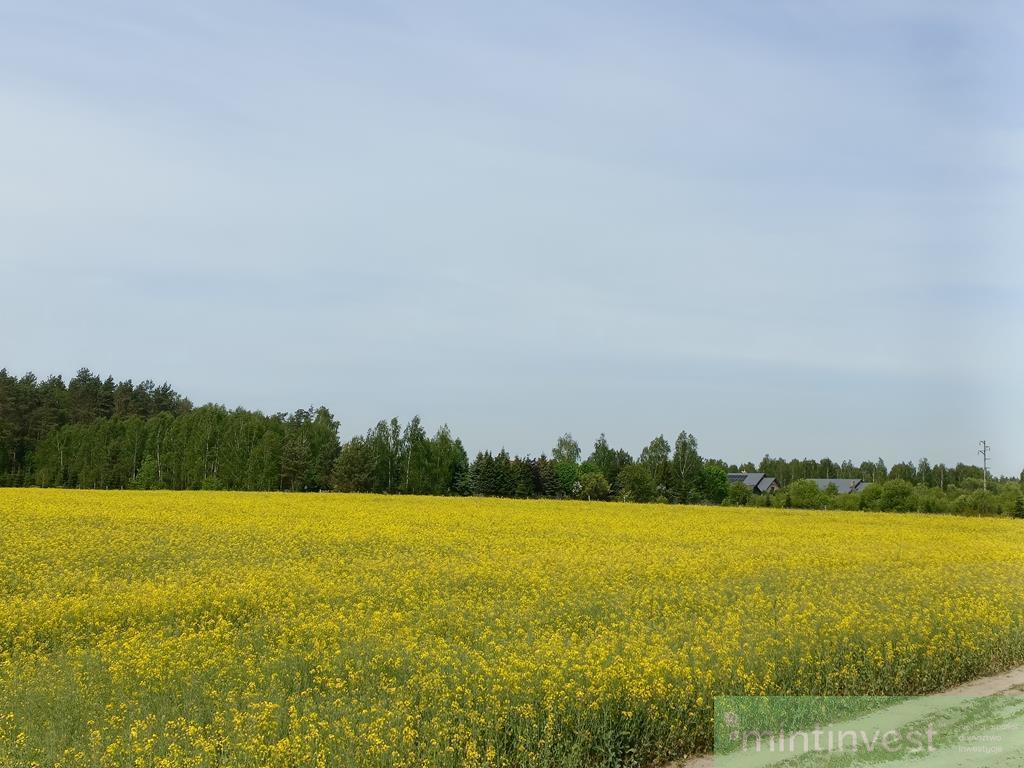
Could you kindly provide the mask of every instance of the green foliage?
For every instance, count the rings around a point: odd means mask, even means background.
[[[178,416],[190,410],[192,404],[165,384],[158,386],[147,380],[135,386],[130,380],[117,383],[109,376],[104,380],[83,368],[66,385],[61,376],[52,376],[41,382],[32,374],[17,378],[0,369],[0,485],[38,484],[43,485],[68,485],[67,451],[81,451],[81,444],[69,444],[70,434],[55,439],[53,435],[65,427],[90,425],[100,420],[125,421],[136,418],[135,431],[149,419],[163,413]],[[125,462],[130,459],[100,442],[98,431],[88,437],[94,447],[104,454],[93,461]],[[123,466],[93,470],[92,475],[101,480],[107,474],[124,474]],[[37,462],[40,452],[44,456]]]
[[[417,415],[402,429],[397,419],[381,421],[364,436],[357,436],[340,447],[330,475],[330,487],[340,491],[357,492],[461,495],[469,492],[469,469],[467,456],[460,441],[453,438],[447,425],[440,427],[432,438],[428,437]],[[494,460],[488,453],[492,466]]]
[[[752,490],[748,486],[741,482],[735,482],[728,485],[727,491],[724,503],[731,506],[746,506],[750,504],[753,496]]]
[[[557,482],[555,496],[562,497],[572,496],[580,475],[580,467],[576,464],[563,461],[555,461],[552,466]]]
[[[706,462],[703,468],[701,483],[702,496],[709,503],[720,504],[727,497],[729,486],[726,469],[719,464],[712,462]]]
[[[591,500],[604,500],[608,499],[611,493],[611,487],[604,475],[596,471],[587,471],[580,474],[576,495],[580,498]]]
[[[882,484],[878,483],[873,483],[856,494],[859,498],[859,509],[864,510],[876,510],[880,509],[880,505],[882,493]]]
[[[785,505],[801,508],[817,508],[898,512],[953,513],[964,515],[988,515],[1013,514],[1018,493],[1013,482],[1000,493],[979,489],[964,493],[954,491],[946,492],[939,488],[922,484],[914,485],[902,478],[869,485],[863,490],[852,494],[838,495],[830,488],[822,493],[810,480],[797,481],[788,485],[780,498]],[[743,500],[735,495],[741,491],[731,489],[726,503],[740,504]]]
[[[805,509],[819,509],[825,506],[826,497],[812,480],[800,480],[793,483],[787,488],[788,506]]]
[[[469,467],[467,454],[460,440],[452,436],[449,427],[445,424],[440,427],[428,445],[429,465],[429,484],[423,492],[444,495],[466,495],[470,492],[469,483]]]
[[[147,456],[129,486],[134,489],[147,490],[156,489],[161,487],[157,475],[157,464],[154,456]]]
[[[900,480],[912,484],[917,478],[917,471],[914,465],[910,462],[902,462],[894,465],[890,470],[888,477],[889,480]]]
[[[923,486],[919,486],[914,489],[916,510],[925,513],[945,513],[950,511],[951,507],[951,503],[944,493],[938,488]]]
[[[639,462],[645,466],[650,474],[658,490],[659,495],[665,496],[669,491],[671,484],[672,469],[671,464],[671,446],[662,434],[650,441],[650,444],[641,451]]]
[[[528,458],[524,460],[517,457],[511,461],[512,496],[519,498],[528,498],[539,495],[539,484],[535,482],[535,475],[534,471],[535,463]]]
[[[570,433],[566,433],[557,439],[555,448],[552,450],[551,459],[555,464],[561,464],[578,465],[581,457],[581,449]]]
[[[615,487],[619,472],[626,466],[632,464],[632,458],[623,450],[615,450],[610,447],[603,432],[595,442],[593,452],[587,460],[586,464],[602,475],[610,487]]]
[[[836,510],[855,511],[860,509],[859,493],[828,495],[826,502],[827,508],[831,510]]]
[[[1024,478],[987,478],[980,467],[903,460],[888,468],[882,460],[861,462],[763,457],[759,465],[728,466],[722,461],[702,459],[694,436],[682,430],[672,445],[661,434],[643,448],[636,463],[627,451],[611,447],[602,433],[585,463],[578,443],[568,432],[559,437],[548,459],[481,452],[471,466],[463,446],[444,425],[430,438],[417,416],[403,427],[396,418],[378,422],[370,431],[339,444],[338,423],[324,406],[271,415],[210,404],[196,407],[166,384],[104,379],[83,368],[66,384],[59,375],[40,380],[33,373],[17,378],[0,369],[0,484],[101,488],[236,489],[307,491],[329,490],[421,494],[470,494],[511,497],[608,498],[613,494],[633,500],[745,505],[1020,516]],[[762,495],[727,482],[726,471],[756,471],[775,477],[783,485],[782,493]],[[807,478],[858,477],[872,484],[857,494],[839,495],[835,486],[821,491]]]
[[[896,479],[882,484],[882,490],[879,502],[881,509],[886,511],[903,512],[909,512],[916,511],[916,503],[913,485],[908,480]]]
[[[534,465],[536,481],[540,496],[555,498],[563,496],[561,479],[557,473],[555,464],[542,455]]]
[[[31,472],[39,484],[69,487],[270,490],[318,490],[330,487],[332,465],[337,453],[337,423],[325,408],[297,412],[292,417],[268,416],[239,409],[229,412],[221,406],[207,405],[175,415],[166,411],[145,419],[138,416],[100,418],[88,423],[69,423],[53,431],[42,440],[31,458]]]
[[[1024,496],[1018,495],[1015,500],[1012,512],[1012,517],[1019,519],[1024,519]]]
[[[625,467],[619,472],[618,481],[622,500],[643,503],[653,501],[657,495],[657,489],[653,478],[647,466],[643,464],[632,464]]]
[[[224,490],[223,485],[216,476],[207,476],[202,482],[200,486],[201,490],[210,491],[215,491]]]
[[[670,489],[674,499],[681,502],[691,502],[700,499],[699,490],[703,472],[703,462],[699,454],[696,439],[692,434],[682,431],[677,437],[671,462]]]
[[[995,494],[989,491],[979,489],[957,497],[953,504],[958,514],[967,515],[997,515],[1001,513],[1002,509]]]
[[[505,497],[512,497],[517,495],[517,490],[522,492],[521,481],[521,471],[513,465],[513,461],[507,452],[503,449],[496,457],[489,452],[480,453],[470,469],[471,485],[472,492],[477,495]]]
[[[339,454],[334,465],[332,475],[332,485],[336,490],[350,492],[369,492],[374,491],[374,456],[367,438],[357,436],[340,447]]]

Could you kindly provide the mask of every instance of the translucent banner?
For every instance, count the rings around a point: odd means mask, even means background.
[[[720,697],[715,699],[715,768],[756,768],[772,766],[799,768],[815,766],[843,767],[870,766],[929,768],[1021,768],[1024,764],[1024,695],[1003,695],[976,697],[939,695],[918,697]]]

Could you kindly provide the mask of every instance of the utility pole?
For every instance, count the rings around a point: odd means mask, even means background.
[[[978,453],[983,456],[983,489],[987,491],[987,477],[988,473],[987,466],[991,446],[984,440],[979,442],[980,447]]]

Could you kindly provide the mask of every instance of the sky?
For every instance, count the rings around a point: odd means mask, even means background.
[[[600,0],[508,3],[389,2],[65,2],[0,0],[0,368],[70,376],[81,366],[118,378],[166,380],[190,398],[277,412],[323,403],[339,418],[344,439],[384,418],[421,416],[429,430],[446,421],[471,452],[489,448],[538,455],[568,430],[586,447],[602,431],[612,445],[636,453],[655,435],[694,432],[703,454],[738,462],[773,456],[978,462],[978,440],[990,441],[994,471],[1016,475],[1024,465],[1024,9],[1011,2],[604,2]]]

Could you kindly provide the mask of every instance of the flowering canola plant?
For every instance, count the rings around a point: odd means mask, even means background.
[[[552,766],[649,765],[710,748],[713,698],[725,694],[906,694],[926,692],[1024,662],[1024,525],[1013,520],[856,513],[463,498],[192,492],[122,492],[0,489],[0,766],[296,766]]]

